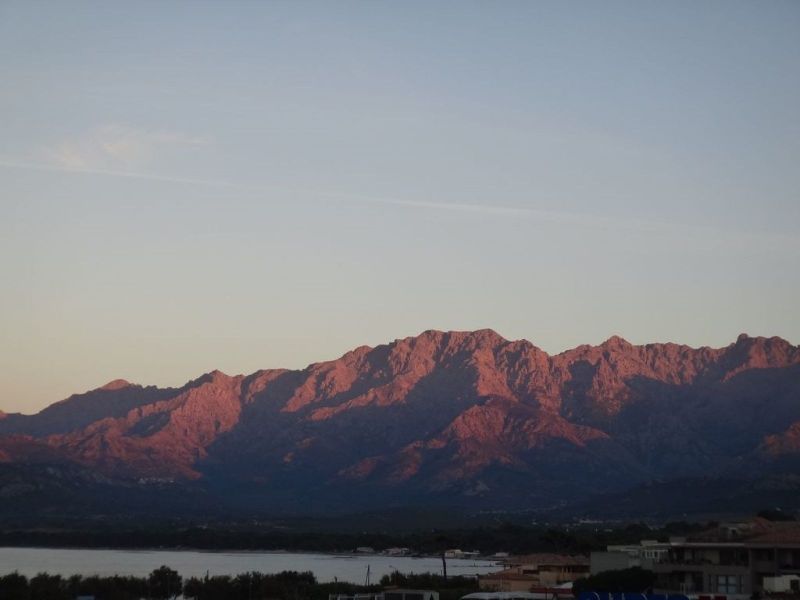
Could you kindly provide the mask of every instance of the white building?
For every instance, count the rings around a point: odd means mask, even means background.
[[[670,543],[661,543],[655,540],[642,540],[639,544],[631,545],[608,545],[606,551],[592,552],[590,558],[591,567],[590,571],[592,575],[605,571],[614,570],[621,570],[634,567],[639,567],[647,569],[651,568],[653,564],[658,562],[669,552]]]

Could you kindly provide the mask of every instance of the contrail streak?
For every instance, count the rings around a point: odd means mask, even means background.
[[[609,217],[598,215],[546,210],[534,208],[497,205],[408,200],[343,193],[283,188],[276,186],[250,185],[221,180],[193,178],[116,170],[68,167],[0,158],[0,167],[18,169],[73,174],[83,174],[212,187],[253,192],[280,192],[290,194],[306,193],[319,199],[337,199],[351,203],[380,204],[414,209],[458,212],[532,219],[542,222],[594,229],[618,230],[678,236],[711,236],[735,243],[780,243],[785,248],[795,251],[800,250],[800,236],[774,232],[732,231],[705,224],[686,224],[617,216]]]

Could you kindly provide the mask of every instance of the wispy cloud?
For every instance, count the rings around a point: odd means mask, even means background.
[[[0,157],[0,167],[7,168],[137,179],[151,181],[221,188],[251,193],[280,194],[295,197],[300,195],[312,200],[340,201],[351,204],[396,206],[400,208],[524,219],[567,227],[662,235],[677,238],[713,239],[734,246],[746,243],[757,243],[769,247],[778,247],[793,253],[800,251],[800,238],[793,234],[774,232],[756,232],[727,229],[708,224],[688,224],[614,215],[614,216],[484,203],[466,203],[413,200],[257,184],[249,184],[223,180],[175,176],[152,173],[140,168],[147,162],[152,162],[160,145],[200,145],[208,142],[203,139],[170,132],[145,132],[122,126],[108,126],[96,130],[90,135],[55,146],[50,150],[50,161],[29,161]]]
[[[415,201],[383,198],[371,200],[384,204],[411,208],[430,209],[440,211],[449,211],[516,217],[532,217],[538,220],[579,225],[611,225],[620,223],[618,219],[560,211],[553,211],[533,208],[483,204],[450,203],[427,201]]]
[[[341,195],[342,200],[359,200],[366,203],[374,203],[424,210],[469,213],[488,216],[497,216],[537,221],[565,227],[658,235],[674,238],[712,240],[735,246],[755,243],[796,253],[800,250],[800,237],[788,233],[733,230],[702,223],[683,223],[621,216],[617,215],[611,216],[555,210],[549,210],[520,206],[509,206],[490,204],[474,204],[411,200]]]
[[[59,141],[43,149],[41,153],[43,159],[49,164],[67,169],[124,171],[140,168],[152,162],[162,150],[172,147],[202,146],[209,142],[205,139],[171,131],[149,130],[134,127],[124,124],[108,124],[93,129],[69,139]]]
[[[94,175],[132,179],[213,187],[229,188],[233,189],[263,191],[265,187],[253,187],[227,181],[165,175],[140,171],[119,170],[100,168],[91,168],[59,165],[43,162],[36,162],[4,157],[0,157],[0,167],[15,169],[83,175]]]

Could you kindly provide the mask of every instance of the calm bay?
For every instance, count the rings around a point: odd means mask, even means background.
[[[434,557],[412,557],[363,554],[335,554],[235,551],[213,552],[182,550],[57,549],[4,547],[0,549],[0,575],[16,571],[27,576],[33,576],[41,572],[66,576],[74,574],[107,576],[116,574],[123,575],[144,576],[164,564],[176,570],[184,577],[212,575],[232,575],[252,571],[272,573],[288,570],[313,572],[320,583],[336,580],[364,584],[369,566],[370,582],[375,583],[384,575],[397,571],[404,573],[441,573],[442,567],[441,559]],[[498,570],[498,563],[491,560],[465,559],[447,559],[448,575],[455,576],[459,575],[472,576]]]

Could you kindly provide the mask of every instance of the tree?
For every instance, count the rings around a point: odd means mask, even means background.
[[[192,577],[184,582],[183,591],[183,595],[187,598],[195,599],[196,600],[203,597],[204,585],[204,581],[196,577]]]
[[[605,592],[609,593],[630,592],[644,592],[652,587],[655,581],[655,574],[651,571],[636,567],[626,569],[605,571],[588,577],[576,580],[573,584],[573,592],[577,596],[582,592]]]
[[[46,573],[39,573],[29,581],[31,597],[37,600],[70,600],[66,584],[60,575],[50,575]]]
[[[30,597],[27,578],[15,571],[0,578],[0,597],[4,600],[28,600]]]
[[[542,541],[555,553],[560,554],[573,551],[577,545],[576,537],[573,534],[563,530],[550,528],[542,536]]]
[[[177,598],[182,592],[182,577],[174,570],[164,565],[150,573],[148,580],[148,598],[159,600],[166,600],[172,598]]]
[[[770,521],[795,521],[796,517],[792,513],[788,513],[779,508],[775,508],[771,509],[763,509],[758,512],[757,516]]]

